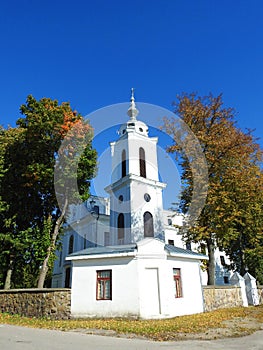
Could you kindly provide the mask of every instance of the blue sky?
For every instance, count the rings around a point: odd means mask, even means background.
[[[179,93],[196,91],[201,95],[223,93],[225,105],[236,109],[239,127],[255,129],[254,136],[261,137],[263,133],[262,111],[263,89],[263,2],[259,0],[235,0],[231,1],[195,0],[184,1],[174,0],[135,0],[131,1],[111,0],[40,1],[34,0],[1,1],[0,8],[0,69],[1,85],[0,124],[5,126],[9,124],[14,125],[19,115],[19,106],[24,103],[28,94],[32,94],[35,98],[49,97],[68,102],[83,115],[108,105],[129,101],[131,87],[136,88],[136,101],[157,105],[172,111],[171,103]]]

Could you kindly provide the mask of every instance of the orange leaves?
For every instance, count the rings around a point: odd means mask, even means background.
[[[72,159],[77,155],[82,153],[82,152],[87,145],[91,143],[92,140],[93,130],[90,125],[81,119],[73,121],[69,120],[62,125],[61,133],[63,134],[64,138],[63,142],[60,148],[59,153],[61,154],[66,152],[68,157]]]
[[[71,111],[64,111],[64,117],[63,124],[61,126],[61,135],[64,136],[65,136],[68,131],[79,121],[76,118],[76,113],[70,110]]]
[[[90,141],[93,130],[89,124],[83,120],[83,119],[77,112],[67,108],[67,109],[63,111],[63,122],[60,126],[59,132],[61,136],[64,140],[67,145],[67,151],[69,156],[73,156],[74,152],[76,152],[76,144],[81,142]]]
[[[213,236],[214,242],[224,246],[230,256],[237,265],[241,265],[244,253],[248,247],[263,244],[262,230],[263,224],[263,174],[261,166],[262,160],[262,152],[250,130],[243,131],[238,128],[234,119],[235,115],[233,109],[224,107],[221,94],[215,98],[211,95],[204,97],[200,97],[195,94],[181,94],[174,105],[176,114],[187,124],[198,140],[205,156],[208,170],[208,194],[200,216],[195,227],[188,230],[187,237],[196,241],[208,238],[209,234]],[[183,128],[179,118],[174,117],[169,119],[165,117],[163,129],[174,138],[174,144],[168,149],[169,153],[174,153],[182,169],[182,179],[183,187],[181,199],[181,206],[187,214],[193,202],[193,189],[196,182],[201,188],[203,184],[192,169],[194,160],[185,149],[185,144],[189,150],[194,144],[187,144],[187,128]],[[257,277],[263,276],[261,271]],[[252,238],[257,236],[257,240]],[[253,270],[250,264],[249,268]]]

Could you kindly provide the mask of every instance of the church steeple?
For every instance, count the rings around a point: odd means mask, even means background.
[[[162,191],[166,185],[159,181],[158,163],[157,156],[157,137],[149,137],[148,132],[148,126],[143,122],[136,118],[139,112],[136,107],[134,96],[134,89],[132,89],[130,103],[127,113],[130,118],[119,128],[119,137],[117,141],[111,143],[112,167],[112,180],[110,185],[105,189],[110,195],[111,205],[110,226],[111,234],[114,244],[126,244],[139,241],[145,237],[155,237],[160,236],[163,230],[162,213],[163,209],[162,202]]]
[[[130,106],[129,108],[127,112],[127,113],[130,118],[130,120],[135,121],[137,116],[139,113],[138,109],[136,107],[134,96],[134,87],[133,89],[132,87],[131,92]]]
[[[127,115],[131,118],[123,124],[122,124],[118,132],[120,136],[120,138],[126,138],[128,134],[133,133],[137,133],[141,135],[141,136],[145,136],[148,137],[148,127],[144,122],[137,120],[137,117],[139,113],[139,111],[136,106],[135,102],[134,93],[134,88],[132,88],[131,91],[130,105],[127,111]]]

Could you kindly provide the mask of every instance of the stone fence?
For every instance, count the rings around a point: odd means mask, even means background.
[[[18,314],[31,317],[47,317],[53,319],[69,319],[71,314],[71,290],[65,288],[61,289],[56,288],[52,289],[24,289],[4,290],[0,290],[0,312],[7,312],[11,314]],[[231,286],[204,286],[203,291],[205,311],[210,311],[221,308],[243,306],[241,287]],[[263,304],[263,286],[258,286],[259,298],[260,304]]]
[[[243,302],[242,298],[241,289],[240,287],[232,286],[204,286],[203,289],[204,303],[205,307],[205,311],[211,311],[216,309],[223,308],[243,306]]]
[[[22,289],[4,290],[0,290],[0,312],[6,312],[12,314],[18,314],[31,317],[46,317],[54,319],[66,319],[70,318],[71,298],[71,289],[47,289]]]

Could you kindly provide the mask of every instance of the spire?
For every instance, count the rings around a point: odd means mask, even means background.
[[[136,108],[134,96],[134,87],[133,89],[132,87],[131,92],[130,106],[129,108],[127,112],[127,113],[131,120],[136,120],[136,118],[139,113],[138,109]]]

